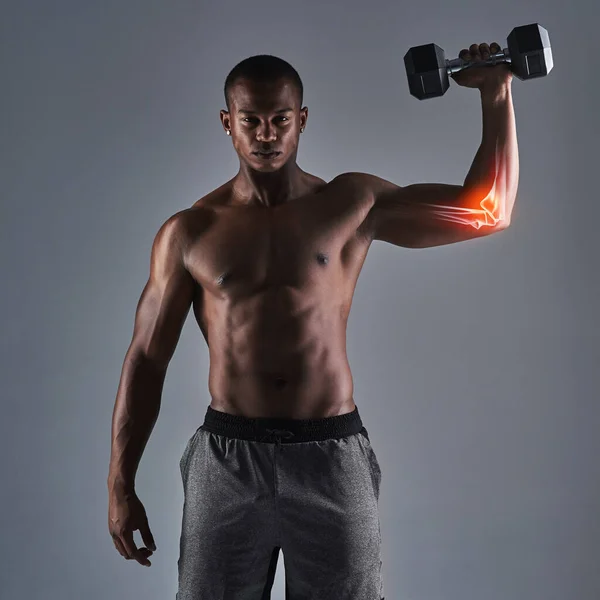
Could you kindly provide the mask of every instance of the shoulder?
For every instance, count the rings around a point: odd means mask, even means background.
[[[331,182],[338,181],[351,187],[361,193],[364,197],[372,200],[373,202],[384,193],[400,189],[400,186],[372,174],[360,172],[348,172],[339,175]]]
[[[174,229],[181,238],[184,245],[187,247],[190,240],[195,239],[209,227],[214,220],[215,216],[215,212],[210,205],[197,204],[192,207],[181,211],[171,217]]]
[[[162,223],[159,228],[155,238],[154,244],[168,245],[178,248],[184,254],[192,238],[196,239],[199,234],[207,228],[212,221],[212,212],[210,208],[200,205],[181,210],[173,214]]]
[[[369,173],[357,172],[350,172],[339,175],[335,178],[342,186],[348,186],[349,193],[359,198],[363,213],[359,232],[370,241],[380,239],[381,221],[386,219],[385,210],[385,205],[394,205],[389,200],[400,196],[402,188],[394,183]]]

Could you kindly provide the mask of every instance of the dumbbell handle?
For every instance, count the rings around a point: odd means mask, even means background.
[[[511,64],[510,54],[508,47],[502,50],[504,51],[492,54],[484,61],[476,62],[468,61],[458,58],[451,60],[446,60],[447,71],[449,76],[462,70],[476,66],[482,66],[495,65],[505,63]]]

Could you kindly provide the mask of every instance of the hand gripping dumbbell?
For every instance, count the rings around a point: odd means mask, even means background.
[[[508,47],[501,52],[490,55],[487,60],[474,63],[460,59],[446,60],[443,49],[433,43],[410,48],[404,58],[410,94],[421,100],[444,95],[449,87],[449,76],[466,68],[491,66],[503,63],[509,64],[514,75],[522,80],[546,76],[553,67],[551,47],[547,30],[535,23],[514,28],[507,39]]]

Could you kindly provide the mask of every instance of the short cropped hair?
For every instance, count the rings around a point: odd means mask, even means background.
[[[237,64],[231,71],[227,77],[224,88],[224,94],[228,112],[231,112],[231,104],[230,99],[232,87],[241,79],[247,79],[253,82],[260,83],[269,83],[284,78],[292,82],[297,90],[301,108],[303,100],[303,83],[297,71],[287,61],[271,55],[257,55],[248,58]]]

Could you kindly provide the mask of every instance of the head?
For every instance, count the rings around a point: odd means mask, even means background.
[[[231,71],[226,80],[224,89],[227,111],[221,110],[221,121],[225,130],[230,131],[234,147],[241,161],[255,170],[266,172],[280,170],[285,164],[295,164],[300,132],[306,125],[308,114],[308,107],[301,108],[303,100],[303,84],[296,70],[286,61],[270,55],[257,55],[244,60]],[[282,153],[273,160],[265,161],[255,155],[257,151],[276,151]]]

